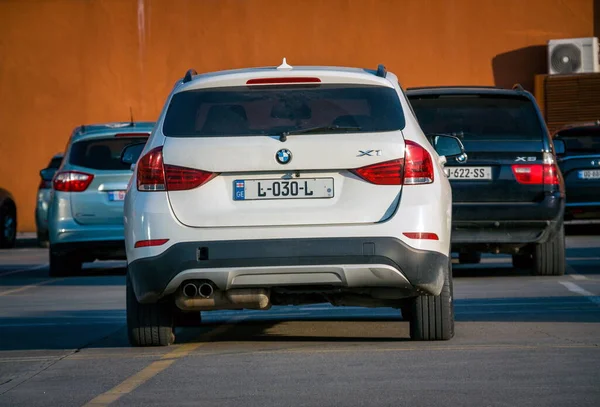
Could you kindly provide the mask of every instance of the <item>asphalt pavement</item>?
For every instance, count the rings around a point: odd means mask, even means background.
[[[509,256],[485,256],[479,265],[455,265],[456,337],[446,342],[410,342],[407,323],[402,321],[399,311],[392,309],[338,308],[323,304],[295,307],[275,307],[268,311],[223,312],[203,313],[203,326],[176,330],[176,345],[166,348],[129,348],[125,330],[124,262],[98,262],[85,266],[80,276],[52,279],[48,277],[47,252],[22,241],[17,249],[0,250],[0,406],[340,406],[600,406],[600,236],[578,235],[567,237],[568,273],[561,277],[531,277],[526,271],[512,269]]]

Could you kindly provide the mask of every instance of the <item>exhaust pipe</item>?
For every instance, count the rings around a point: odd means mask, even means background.
[[[185,297],[190,298],[196,297],[197,293],[198,295],[198,290],[197,286],[193,283],[187,283],[183,288],[183,293]]]
[[[213,296],[214,290],[213,286],[211,284],[207,283],[202,283],[198,288],[198,295],[203,298],[210,298]]]
[[[178,308],[185,311],[233,310],[247,309],[264,310],[271,308],[270,297],[270,291],[267,289],[251,288],[245,289],[234,289],[226,291],[216,290],[215,292],[211,284],[207,284],[212,291],[210,298],[203,297],[199,290],[200,297],[188,297],[184,294],[176,297],[175,302]],[[206,294],[209,288],[204,288]]]

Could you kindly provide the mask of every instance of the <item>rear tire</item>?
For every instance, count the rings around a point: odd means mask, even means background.
[[[454,335],[454,309],[453,294],[452,265],[450,260],[442,290],[439,296],[426,295],[417,297],[410,300],[410,315],[408,319],[410,324],[410,335],[412,340],[419,341],[427,341],[450,340]]]
[[[481,261],[481,253],[477,252],[469,252],[465,253],[459,253],[459,263],[462,264],[479,264]]]
[[[135,347],[158,346],[168,346],[174,343],[175,338],[173,328],[174,322],[172,304],[163,302],[148,304],[142,304],[137,301],[129,275],[126,276],[126,308],[128,332],[128,336],[130,344]]]
[[[564,225],[561,225],[559,229],[551,239],[544,243],[536,245],[533,257],[534,263],[533,270],[533,274],[539,276],[561,276],[565,274],[566,267],[565,248],[565,236]]]
[[[50,277],[63,277],[72,275],[80,273],[82,268],[82,263],[78,256],[74,253],[64,254],[59,254],[55,252],[50,247],[49,256],[49,273]]]

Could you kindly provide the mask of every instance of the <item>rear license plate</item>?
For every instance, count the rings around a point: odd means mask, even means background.
[[[238,180],[234,181],[234,200],[258,200],[281,199],[303,199],[332,198],[334,195],[334,182],[333,178],[316,178],[314,179],[298,179],[292,180],[272,179],[250,180]]]
[[[492,174],[491,167],[447,167],[447,170],[449,170],[449,179],[458,180],[492,180]]]
[[[583,170],[578,172],[580,173],[578,174],[580,179],[600,179],[600,170]]]
[[[122,201],[125,199],[126,191],[109,191],[108,194],[109,201]]]

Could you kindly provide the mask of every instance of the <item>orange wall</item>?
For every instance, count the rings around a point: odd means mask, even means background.
[[[2,0],[0,5],[0,185],[16,195],[21,231],[34,231],[35,190],[39,181],[38,172],[54,153],[63,149],[72,128],[83,123],[128,120],[131,106],[136,120],[154,120],[174,82],[192,66],[199,72],[249,66],[278,65],[284,55],[290,64],[332,64],[375,68],[381,62],[397,74],[404,86],[451,84],[506,85],[518,80],[531,89],[534,74],[546,71],[544,43],[551,38],[592,36],[594,31],[594,0],[202,0]]]

